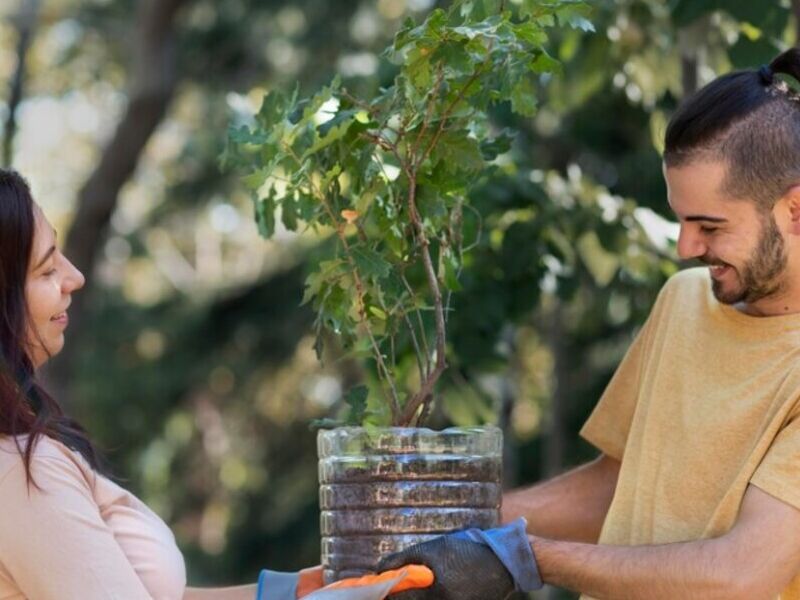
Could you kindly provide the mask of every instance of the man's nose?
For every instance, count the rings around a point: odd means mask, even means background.
[[[705,255],[707,251],[707,246],[699,234],[684,224],[681,225],[677,244],[677,251],[680,258],[684,260],[695,258]]]

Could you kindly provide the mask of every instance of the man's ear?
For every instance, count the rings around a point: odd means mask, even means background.
[[[800,185],[794,185],[785,193],[781,200],[789,214],[790,219],[789,228],[789,233],[793,235],[800,236]]]

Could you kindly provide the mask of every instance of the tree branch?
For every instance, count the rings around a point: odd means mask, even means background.
[[[17,57],[17,64],[11,81],[7,115],[4,130],[2,154],[3,165],[11,166],[13,158],[13,143],[17,127],[17,110],[22,100],[28,50],[32,41],[40,5],[40,0],[24,0],[15,19],[17,25],[18,37],[16,53]]]

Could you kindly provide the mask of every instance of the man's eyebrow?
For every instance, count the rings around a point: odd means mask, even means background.
[[[705,215],[693,215],[685,218],[684,220],[688,222],[693,222],[704,221],[716,223],[726,223],[727,219],[720,217],[716,217]]]
[[[36,266],[34,267],[34,271],[39,269],[50,257],[54,253],[56,249],[56,245],[52,245],[47,251]],[[57,232],[54,231],[54,238],[57,237]]]

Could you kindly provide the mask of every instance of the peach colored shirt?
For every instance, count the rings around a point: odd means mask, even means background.
[[[766,317],[749,316],[715,300],[707,268],[688,269],[673,276],[663,288],[647,321],[581,432],[583,437],[605,453],[622,461],[615,493],[598,541],[610,545],[651,545],[721,537],[735,525],[746,491],[751,484],[789,505],[800,510],[800,314]],[[777,597],[781,600],[800,600],[800,572]]]
[[[41,438],[35,449],[32,462],[32,474],[39,489],[27,486],[22,460],[12,438],[0,436],[0,600],[118,600],[179,600],[183,597],[186,581],[184,562],[171,531],[160,518],[136,497],[108,479],[95,473],[83,458],[60,443],[49,438]]]

